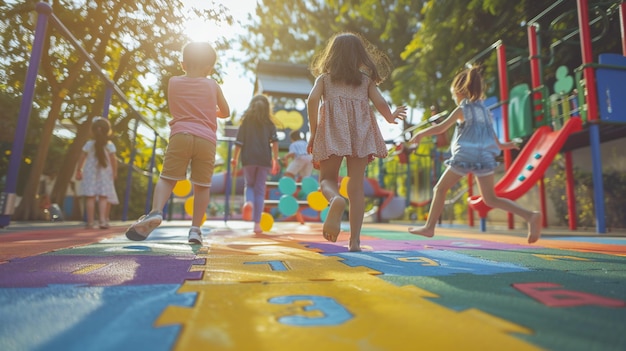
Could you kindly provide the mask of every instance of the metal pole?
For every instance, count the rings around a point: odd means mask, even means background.
[[[542,85],[541,76],[541,65],[539,53],[539,48],[537,30],[538,24],[533,24],[528,26],[528,41],[530,57],[531,79],[532,88],[534,92],[532,97],[533,101],[541,100],[543,105],[543,98],[544,98],[538,90],[538,88]],[[530,117],[533,118],[533,126],[539,125],[538,121],[534,119],[534,110],[533,112],[533,116]],[[547,118],[548,116],[542,115],[540,120]]]
[[[102,117],[108,119],[109,111],[112,98],[112,94],[113,92],[111,87],[107,84],[107,88],[105,92],[105,97],[104,101]]]
[[[123,211],[122,216],[122,221],[126,221],[128,218],[129,198],[130,198],[132,175],[134,166],[134,162],[136,155],[136,144],[137,132],[139,124],[139,120],[135,118],[135,124],[133,134],[133,140],[132,144],[131,153],[128,163],[128,168],[126,186]],[[152,179],[149,180],[152,181]]]
[[[589,123],[590,142],[592,166],[592,176],[594,188],[594,199],[596,222],[596,229],[597,233],[606,233],[605,211],[601,156],[599,127],[598,120],[598,104],[594,69],[590,65],[593,61],[589,23],[588,14],[588,4],[587,0],[577,0],[581,47],[583,70],[583,74],[585,82],[587,109],[587,119]]]
[[[412,183],[411,174],[411,153],[407,153],[406,152],[404,148],[403,147],[403,151],[407,154],[406,161],[407,172],[406,173],[406,180],[405,185],[406,189],[405,208],[409,208],[410,204],[411,192],[411,181]]]
[[[24,146],[27,128],[30,114],[31,114],[38,68],[40,64],[47,27],[48,19],[52,12],[51,5],[41,2],[36,5],[35,9],[38,13],[35,35],[24,86],[24,92],[22,98],[21,105],[15,132],[13,145],[9,162],[4,192],[0,193],[0,227],[6,227],[10,222],[10,218],[15,209],[16,191],[19,172]]]
[[[508,104],[509,98],[508,75],[506,56],[506,48],[504,44],[500,43],[497,47],[497,56],[499,79],[500,95],[500,99],[503,103],[501,108],[505,142],[510,140],[508,120],[509,120],[509,108]],[[512,159],[510,150],[504,150],[504,157],[505,169],[509,168],[512,162]],[[509,229],[513,229],[514,225],[514,221],[512,212],[507,214],[508,225]],[[481,230],[486,232],[486,223],[481,222]]]
[[[573,168],[573,160],[571,152],[565,152],[565,161],[566,183],[566,189],[568,208],[568,216],[569,218],[568,222],[570,230],[577,230],[577,222],[576,201],[575,188]]]
[[[145,214],[150,213],[152,205],[153,188],[154,188],[153,180],[155,164],[156,152],[158,137],[158,135],[155,131],[154,136],[154,140],[150,162],[150,169],[149,176],[148,187],[145,206]]]
[[[473,174],[469,173],[467,177],[468,185],[468,198],[471,198],[473,195]],[[468,206],[468,224],[470,227],[474,227],[475,223],[474,222],[474,211],[471,206]]]
[[[232,173],[230,160],[232,156],[232,149],[233,141],[229,138],[228,143],[226,166],[227,168],[224,183],[225,183],[224,192],[225,196],[224,197],[225,204],[224,205],[224,223],[227,223],[230,212],[230,194],[231,182],[232,182],[231,178]]]
[[[626,56],[626,2],[622,1],[622,2],[619,6],[619,21],[622,34],[622,55]]]
[[[541,101],[540,105],[533,104],[533,106],[541,106],[543,111],[545,112],[546,98],[539,89],[543,85],[542,76],[542,71],[539,50],[539,37],[537,33],[537,29],[539,26],[536,22],[528,26],[528,38],[530,58],[532,90],[534,91],[532,98],[532,102]],[[540,204],[542,215],[542,226],[547,228],[547,210],[544,177],[542,176],[539,181],[539,188]],[[544,125],[548,116],[543,112],[539,118],[535,119],[535,108],[533,108],[531,119],[533,117],[532,125],[535,126]]]
[[[506,48],[504,44],[500,44],[497,48],[498,76],[499,78],[500,96],[500,101],[502,101],[501,109],[504,137],[505,141],[510,141],[509,128],[509,108],[508,104],[509,98],[508,75],[506,57]],[[504,155],[505,167],[508,168],[512,163],[510,150],[505,150]]]

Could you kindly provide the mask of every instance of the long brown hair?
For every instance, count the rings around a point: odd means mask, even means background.
[[[279,126],[280,123],[274,118],[272,111],[272,107],[270,102],[267,96],[259,94],[254,96],[251,100],[248,107],[242,116],[242,121],[246,121],[253,122],[258,125],[263,124],[273,124]]]
[[[112,134],[111,129],[110,123],[106,118],[98,117],[93,120],[91,128],[92,134],[94,138],[95,142],[95,154],[98,160],[99,165],[103,168],[108,168],[107,156],[105,152],[105,147],[109,140],[110,135]]]
[[[389,57],[384,53],[378,49],[359,34],[346,32],[336,34],[329,40],[325,49],[318,54],[312,62],[310,69],[314,76],[318,76],[322,74],[329,74],[333,82],[343,82],[347,84],[357,86],[361,84],[363,73],[367,74],[377,85],[386,79],[391,72],[392,66]]]

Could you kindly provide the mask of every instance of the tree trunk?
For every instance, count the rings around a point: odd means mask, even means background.
[[[51,199],[52,203],[62,204],[64,201],[69,183],[73,176],[82,148],[86,142],[91,136],[91,127],[94,116],[90,116],[84,123],[76,126],[76,136],[73,142],[69,147],[64,158],[51,195]],[[101,111],[104,103],[104,93],[101,93],[98,86],[98,89],[94,89],[95,101],[92,106],[99,106]],[[74,189],[77,191],[80,189]]]
[[[40,219],[39,199],[38,194],[40,180],[45,164],[57,117],[61,109],[62,99],[53,99],[49,113],[41,133],[39,147],[38,145],[37,156],[32,165],[22,199],[13,216],[17,220],[35,220]]]
[[[90,127],[91,123],[86,122],[78,126],[75,139],[68,149],[66,153],[58,174],[56,180],[54,187],[51,194],[51,202],[61,205],[63,204],[66,196],[68,187],[75,171],[76,165],[84,144],[89,139]]]

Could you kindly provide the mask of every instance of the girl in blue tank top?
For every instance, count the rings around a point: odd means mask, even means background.
[[[424,137],[443,133],[456,123],[456,127],[451,146],[451,158],[445,162],[448,167],[444,172],[433,190],[433,197],[428,217],[424,226],[408,228],[410,233],[429,237],[434,235],[435,227],[443,209],[446,193],[454,185],[466,174],[473,173],[476,177],[484,203],[493,208],[498,208],[515,214],[528,221],[528,243],[535,243],[541,237],[541,213],[527,210],[509,199],[498,197],[494,190],[494,171],[498,164],[495,160],[501,150],[518,148],[514,142],[501,143],[496,136],[490,114],[482,102],[483,94],[482,78],[477,67],[472,67],[466,69],[457,75],[452,82],[451,91],[454,100],[458,107],[441,123],[417,132],[410,141],[416,144]]]

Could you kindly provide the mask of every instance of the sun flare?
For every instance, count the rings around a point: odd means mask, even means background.
[[[231,30],[227,24],[218,25],[214,23],[206,21],[202,19],[193,19],[185,22],[185,35],[192,41],[205,41],[213,43],[218,41],[223,38],[228,37],[230,34]]]
[[[206,41],[214,43],[226,38],[232,37],[233,33],[233,29],[228,23],[224,22],[218,23],[213,19],[198,17],[195,11],[206,11],[216,7],[223,7],[228,15],[233,15],[236,11],[231,8],[243,5],[239,3],[235,6],[231,1],[217,0],[208,1],[204,0],[183,0],[184,7],[183,12],[187,15],[188,19],[184,24],[184,33],[191,41]]]

